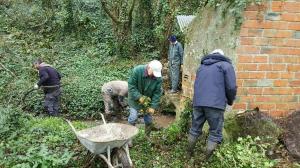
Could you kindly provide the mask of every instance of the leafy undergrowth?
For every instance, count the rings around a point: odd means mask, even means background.
[[[275,167],[277,161],[268,159],[265,152],[268,147],[268,144],[260,144],[260,139],[250,137],[240,138],[235,142],[225,142],[217,148],[218,149],[211,158],[207,162],[204,155],[205,147],[205,138],[200,139],[195,149],[195,156],[188,160],[186,154],[187,143],[187,134],[179,133],[180,129],[176,123],[162,131],[153,133],[151,136],[151,141],[147,141],[144,136],[144,132],[142,129],[133,142],[134,146],[131,150],[131,157],[136,167],[145,167],[150,168],[155,167],[159,168],[170,167],[175,168],[198,167],[209,168],[207,167],[222,168],[240,167],[244,168],[255,167],[264,168]]]
[[[1,138],[0,141],[0,167],[26,167],[30,168],[35,167],[78,167],[83,162],[84,154],[86,153],[83,147],[76,143],[76,137],[66,122],[60,118],[35,118],[30,115],[26,115],[19,110],[11,107],[6,107],[0,106],[0,127],[2,131],[0,133]],[[86,127],[85,125],[79,122],[74,122],[74,125],[79,129]],[[10,121],[14,120],[14,122]]]

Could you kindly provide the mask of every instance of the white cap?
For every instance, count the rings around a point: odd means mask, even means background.
[[[224,55],[224,52],[220,49],[216,49],[209,54],[211,54],[220,53],[218,54]]]
[[[151,61],[148,65],[153,71],[153,75],[156,77],[161,77],[162,76],[161,72],[162,68],[162,63],[161,65],[160,61],[156,60]]]

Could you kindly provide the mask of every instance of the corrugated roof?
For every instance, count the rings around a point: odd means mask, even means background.
[[[180,15],[176,16],[176,17],[181,31],[184,32],[184,31],[192,21],[195,17],[194,15]]]

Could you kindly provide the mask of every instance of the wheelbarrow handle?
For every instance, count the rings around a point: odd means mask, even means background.
[[[71,121],[67,120],[69,119],[64,119],[70,126],[75,134],[77,135],[77,132],[75,128],[72,124]]]

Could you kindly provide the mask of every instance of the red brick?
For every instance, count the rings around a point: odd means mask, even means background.
[[[247,88],[239,88],[237,91],[237,95],[247,95],[248,93],[248,92]]]
[[[298,22],[300,21],[300,14],[298,13],[282,13],[281,15],[281,19],[285,21]]]
[[[245,71],[256,71],[257,69],[257,64],[239,64],[240,67],[241,65],[242,70]]]
[[[281,78],[284,79],[290,79],[294,78],[294,73],[290,72],[281,72]]]
[[[248,5],[246,9],[244,10],[247,11],[259,11],[260,8],[262,8],[258,5],[254,4],[252,5]]]
[[[252,56],[240,56],[242,55],[238,56],[238,62],[241,63],[252,63]]]
[[[286,103],[277,103],[276,106],[276,110],[285,110],[289,109],[289,105]]]
[[[266,74],[266,78],[269,79],[278,79],[280,77],[280,73],[278,72],[267,72]]]
[[[262,22],[260,27],[258,28],[271,29],[284,30],[288,29],[288,23],[290,22],[282,21],[271,21],[267,20],[267,21]]]
[[[284,46],[286,42],[286,39],[284,38],[269,38],[269,44],[273,46]]]
[[[243,85],[243,87],[253,87],[257,86],[257,80],[244,80]],[[249,91],[248,89],[247,91]]]
[[[263,17],[262,13],[261,13],[257,11],[245,11],[244,14],[245,19],[250,20],[259,20],[263,19]]]
[[[278,96],[279,97],[275,96],[256,96],[255,102],[280,102],[280,97]]]
[[[272,110],[270,113],[271,116],[276,118],[277,117],[283,117],[285,115],[286,111],[287,110]]]
[[[278,48],[272,47],[267,46],[269,47],[263,47],[262,45],[260,52],[260,54],[277,54],[278,52]]]
[[[274,87],[284,87],[288,86],[288,81],[286,80],[281,80],[283,79],[279,80],[275,80],[273,83]]]
[[[258,66],[258,70],[261,71],[271,71],[272,69],[272,65],[270,64],[259,64]]]
[[[249,72],[237,72],[237,78],[240,79],[248,79],[249,77]]]
[[[284,57],[269,57],[270,64],[271,63],[283,63],[284,61]]]
[[[300,72],[296,72],[295,74],[295,78],[298,79],[300,79]]]
[[[264,88],[263,91],[263,95],[285,95],[292,94],[292,92],[293,92],[291,88],[282,88],[279,87],[275,88]]]
[[[285,103],[290,102],[297,102],[298,99],[297,96],[281,96],[281,102]]]
[[[267,30],[264,30],[263,35],[264,37],[268,37],[283,38],[288,38],[292,37],[294,32],[289,30],[282,30],[270,29],[265,29]]]
[[[300,6],[300,2],[284,2],[284,11],[289,12],[299,13]]]
[[[272,66],[272,70],[275,71],[285,71],[287,68],[288,67],[284,64],[273,64]]]
[[[249,78],[252,79],[264,79],[265,77],[265,72],[252,72],[250,73],[249,74]]]
[[[242,87],[243,85],[243,80],[241,79],[237,79],[237,85],[238,87]]]
[[[300,88],[295,88],[294,90],[294,94],[300,94]]]
[[[275,110],[276,108],[276,104],[274,103],[263,103],[265,104],[260,104],[259,108],[262,110]]]
[[[289,56],[285,56],[284,58],[284,62],[287,63],[297,63],[298,58],[294,56],[294,57]]]
[[[283,46],[288,47],[300,47],[300,39],[287,39],[287,40],[284,44]]]
[[[295,64],[297,65],[293,64],[288,64],[287,67],[287,71],[294,72],[298,72],[300,69],[300,64]]]
[[[266,56],[257,56],[253,57],[253,62],[256,63],[267,63],[268,61],[268,57]]]
[[[253,95],[261,95],[263,90],[263,88],[259,88],[252,87],[248,88],[248,94]]]
[[[246,95],[248,96],[240,96],[239,99],[240,99],[239,102],[243,103],[247,102],[251,102],[251,101],[255,100],[255,96],[250,96]]]
[[[260,22],[257,20],[245,20],[242,25],[243,28],[261,28],[261,22]]]
[[[284,2],[282,1],[273,1],[271,5],[272,11],[275,12],[281,12],[283,9]]]
[[[260,51],[260,47],[253,46],[247,45],[243,45],[241,46],[237,49],[237,53],[240,54],[258,54]]]
[[[246,110],[247,108],[246,109],[247,105],[246,103],[234,103],[233,108],[233,109],[240,110]]]
[[[252,45],[254,42],[254,38],[252,37],[241,37],[240,40],[240,44],[243,45]]]
[[[300,87],[300,80],[292,80],[294,81],[290,81],[289,84],[290,87]]]
[[[300,22],[290,22],[288,25],[288,29],[293,30],[300,30]],[[300,7],[298,10],[300,11]]]
[[[251,37],[261,37],[263,33],[263,29],[248,29],[248,36]]]
[[[244,36],[248,37],[248,29],[246,28],[241,28],[240,33],[240,37],[244,37]]]
[[[257,37],[259,38],[255,38],[254,43],[254,45],[261,46],[269,45],[270,42],[269,41],[270,38],[265,38]]]

